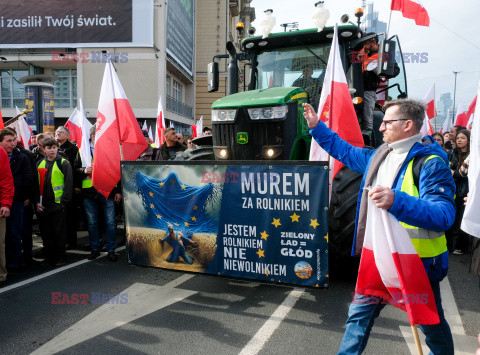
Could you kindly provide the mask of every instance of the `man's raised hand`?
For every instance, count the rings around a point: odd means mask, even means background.
[[[315,111],[311,105],[307,103],[304,103],[303,106],[304,110],[303,114],[307,122],[308,127],[311,129],[315,128],[318,124],[318,117]]]

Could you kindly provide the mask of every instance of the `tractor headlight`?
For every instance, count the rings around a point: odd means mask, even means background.
[[[287,105],[280,105],[282,106],[261,107],[248,109],[249,116],[253,120],[264,120],[277,119],[281,119],[285,117],[288,111]]]
[[[235,120],[237,109],[216,109],[212,110],[212,122],[232,122]]]

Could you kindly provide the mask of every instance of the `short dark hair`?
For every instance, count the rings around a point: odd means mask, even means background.
[[[203,133],[207,131],[208,129],[208,131],[212,131],[212,129],[211,128],[206,126],[207,127],[204,127],[202,131]]]
[[[6,135],[7,136],[11,136],[15,137],[16,135],[15,131],[13,129],[13,131],[9,128],[5,128],[0,131],[0,142],[4,142],[3,141]]]
[[[42,147],[50,147],[54,146],[59,147],[59,143],[54,139],[52,138],[48,138],[44,140],[42,145],[44,146]]]
[[[414,99],[398,99],[396,100],[388,101],[383,107],[383,111],[386,112],[390,108],[394,106],[398,106],[399,108],[397,113],[398,119],[407,120],[412,120],[417,132],[420,132],[421,128],[422,128],[425,116],[426,106],[422,101]]]
[[[170,135],[170,132],[175,131],[175,128],[173,127],[168,127],[167,129],[166,127],[165,134],[166,136],[168,132],[168,135]]]

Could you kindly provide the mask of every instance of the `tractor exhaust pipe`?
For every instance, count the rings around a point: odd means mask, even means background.
[[[238,74],[237,53],[234,45],[231,41],[227,41],[226,48],[229,54],[228,75],[228,84],[227,89],[228,87],[227,95],[234,94],[238,92]]]

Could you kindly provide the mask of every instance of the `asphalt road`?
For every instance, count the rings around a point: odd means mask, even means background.
[[[11,277],[7,286],[0,290],[0,354],[53,353],[74,354],[79,353],[179,354],[310,354],[314,353],[335,354],[343,334],[348,307],[355,281],[332,281],[328,289],[311,289],[297,288],[129,265],[124,251],[120,251],[118,262],[112,263],[105,257],[85,263],[85,253],[69,253],[70,268],[37,268]],[[480,293],[478,277],[467,274],[468,260],[466,256],[451,256],[449,280],[455,301],[444,298],[444,306],[449,314],[458,309],[459,323],[465,334],[456,337],[457,353],[471,353],[475,346],[475,339],[480,329]],[[365,354],[407,354],[412,353],[399,326],[409,327],[406,313],[388,305],[375,323]],[[120,294],[117,304],[100,304],[112,295]],[[66,300],[75,300],[74,294],[78,294],[78,304],[66,304]],[[81,304],[81,295],[88,295],[87,304]],[[45,275],[48,271],[53,274],[38,280],[31,278]],[[463,331],[456,325],[456,332]]]

